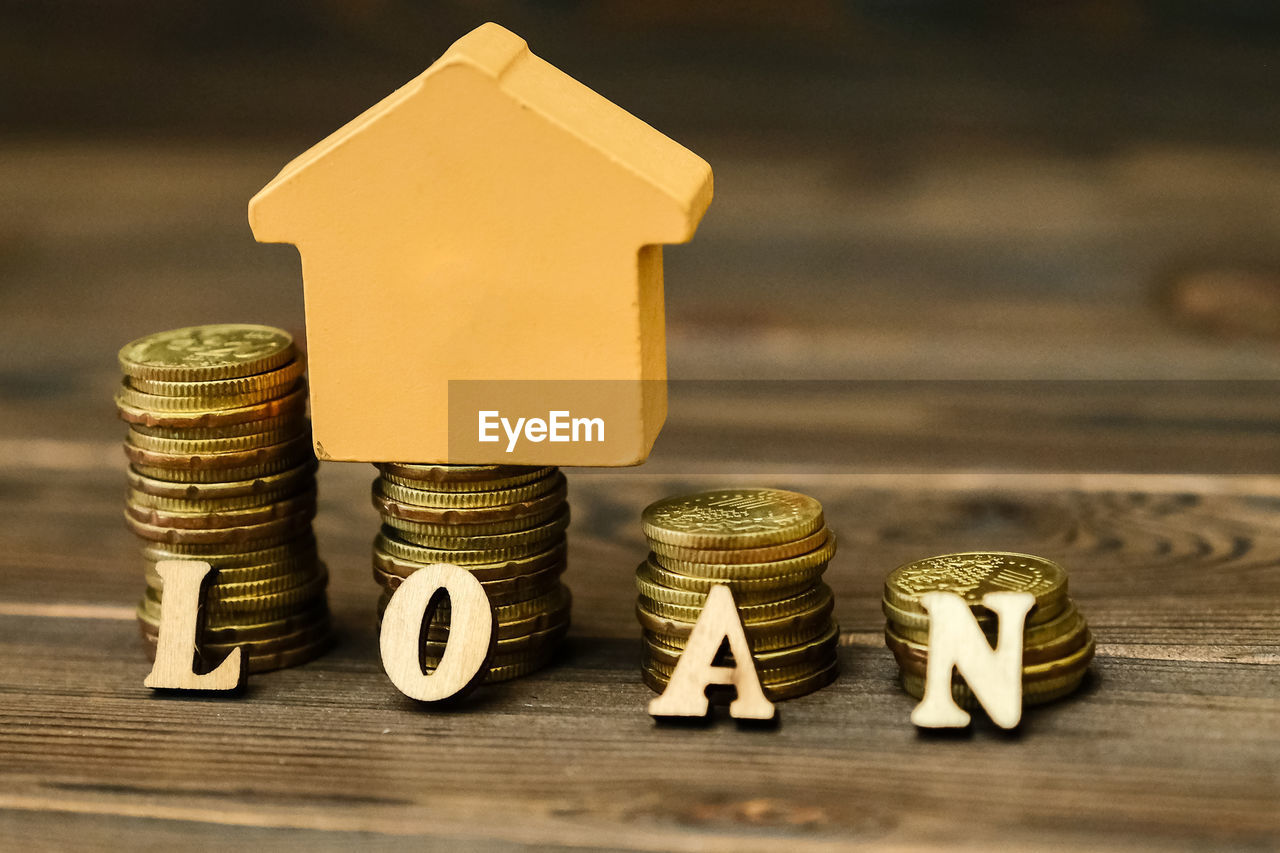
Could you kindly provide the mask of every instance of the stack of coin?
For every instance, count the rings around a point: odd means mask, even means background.
[[[1000,552],[972,552],[938,556],[906,564],[894,570],[885,581],[882,608],[887,618],[885,640],[899,663],[902,686],[911,696],[922,697],[928,656],[929,618],[920,603],[921,594],[936,591],[953,592],[963,597],[991,643],[995,644],[998,626],[995,615],[980,605],[985,593],[1004,591],[1030,592],[1036,600],[1025,624],[1023,654],[1023,705],[1045,703],[1071,693],[1081,684],[1096,647],[1086,622],[1067,593],[1067,574],[1060,565],[1044,558],[1024,554]],[[953,672],[952,691],[958,705],[975,708],[975,699],[961,677]]]
[[[642,672],[645,682],[659,693],[666,687],[712,586],[722,584],[731,588],[766,696],[775,701],[803,695],[830,683],[837,676],[838,627],[833,619],[833,592],[820,578],[836,550],[835,535],[826,527],[820,502],[799,493],[770,489],[727,489],[665,499],[648,506],[643,513],[643,527],[652,552],[637,570],[637,616],[643,628]]]
[[[136,612],[149,653],[154,656],[164,592],[154,564],[163,560],[204,561],[216,571],[206,590],[198,652],[212,666],[239,645],[251,673],[298,664],[313,658],[329,647],[331,633],[325,589],[328,578],[310,528],[316,505],[315,458],[311,446],[302,361],[288,333],[269,327],[237,324],[190,327],[144,337],[125,346],[118,355],[125,377],[114,398],[121,417],[131,425],[124,450],[131,464],[124,521],[144,541],[147,590]]]
[[[530,673],[548,664],[569,627],[571,598],[560,577],[566,567],[566,530],[569,520],[565,478],[557,468],[495,465],[460,465],[388,463],[378,465],[380,473],[372,485],[372,501],[384,521],[373,547],[373,575],[384,590],[377,606],[380,620],[392,593],[412,572],[432,563],[449,563],[470,571],[483,585],[496,618],[495,642],[483,681],[499,682]],[[426,671],[432,671],[443,655],[449,632],[449,607],[442,602],[424,633],[422,655]]]

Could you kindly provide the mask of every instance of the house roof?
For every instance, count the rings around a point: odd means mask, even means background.
[[[505,93],[568,134],[577,138],[603,157],[645,181],[687,211],[688,240],[712,198],[712,169],[703,159],[545,61],[534,55],[522,38],[495,23],[486,23],[459,39],[429,68],[285,166],[283,170],[249,203],[251,220],[256,202],[296,178],[365,127],[391,113],[397,105],[410,99],[439,71],[452,65],[465,65],[495,80]]]

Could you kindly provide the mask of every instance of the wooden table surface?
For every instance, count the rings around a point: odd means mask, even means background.
[[[329,595],[341,641],[330,655],[304,667],[256,676],[241,699],[158,698],[141,686],[147,669],[132,613],[144,585],[137,544],[120,524],[125,464],[111,404],[116,348],[138,334],[190,323],[242,320],[302,329],[300,274],[291,248],[255,246],[244,221],[244,202],[308,137],[282,144],[16,139],[0,144],[0,294],[0,846],[269,847],[273,849],[558,846],[650,850],[971,847],[985,849],[1276,849],[1280,841],[1280,350],[1272,339],[1204,332],[1256,315],[1213,288],[1170,298],[1163,284],[1182,261],[1254,259],[1280,243],[1280,150],[1189,137],[1074,152],[1022,138],[922,138],[890,153],[854,132],[846,146],[705,131],[678,136],[715,164],[718,196],[695,243],[666,253],[672,413],[651,463],[635,470],[569,470],[574,625],[561,660],[543,673],[485,690],[458,710],[424,710],[398,694],[379,668],[368,548],[376,528],[367,465],[324,464],[317,532],[333,578]],[[842,677],[830,688],[783,705],[780,729],[657,727],[645,713],[631,572],[644,553],[638,513],[654,498],[728,482],[798,488],[822,500],[841,547],[826,577],[837,595]],[[1029,551],[1062,561],[1099,644],[1091,676],[1078,696],[1028,713],[1016,735],[982,724],[956,737],[917,734],[883,639],[878,587],[894,565],[933,553],[981,548]]]

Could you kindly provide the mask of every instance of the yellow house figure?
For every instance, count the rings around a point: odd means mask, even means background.
[[[249,221],[257,241],[295,243],[302,258],[314,437],[320,458],[354,461],[608,465],[637,464],[645,459],[667,415],[662,244],[690,241],[712,197],[712,172],[705,161],[531,53],[523,39],[491,22],[464,36],[426,71],[293,161],[249,202]],[[554,411],[601,420],[605,440],[544,441],[531,429],[509,441],[510,424]],[[480,437],[484,417],[500,440]]]

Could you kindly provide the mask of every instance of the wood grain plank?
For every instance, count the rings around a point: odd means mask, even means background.
[[[864,96],[886,122],[847,122],[808,141],[703,128],[687,140],[716,164],[719,196],[696,243],[667,253],[672,415],[651,464],[633,471],[571,471],[570,583],[575,593],[574,627],[561,660],[547,672],[480,693],[463,711],[427,712],[398,695],[381,672],[375,643],[368,466],[324,465],[317,527],[341,643],[320,662],[254,678],[245,700],[157,699],[141,687],[147,667],[130,613],[143,585],[136,544],[120,524],[124,463],[110,401],[120,343],[159,328],[236,317],[303,329],[296,253],[253,245],[244,223],[244,202],[292,153],[290,145],[0,140],[0,178],[16,213],[0,213],[0,349],[0,847],[265,845],[282,849],[555,846],[647,850],[841,848],[1275,849],[1280,824],[1280,454],[1276,454],[1280,352],[1271,341],[1197,336],[1168,316],[1157,297],[1162,276],[1180,263],[1273,257],[1280,226],[1280,160],[1265,131],[1276,115],[1216,109],[1259,142],[1246,147],[1207,119],[1083,151],[1062,149],[1048,134],[931,134],[902,117],[904,84],[885,81]],[[827,578],[836,592],[843,674],[834,687],[785,705],[777,732],[655,727],[644,712],[631,572],[645,552],[638,511],[659,496],[726,483],[791,486],[822,499],[841,546]],[[1027,714],[1024,730],[1008,738],[983,725],[963,737],[919,737],[880,634],[879,584],[894,565],[932,553],[999,546],[1060,559],[1100,644],[1092,678],[1080,696]],[[972,98],[974,80],[955,80],[945,90]],[[1116,140],[1116,126],[1092,126],[1091,139]],[[724,83],[695,83],[703,98],[724,91]]]
[[[314,665],[257,678],[244,701],[159,700],[140,688],[146,666],[133,625],[121,620],[6,614],[0,634],[0,659],[23,663],[0,677],[1,806],[16,834],[38,831],[50,811],[99,816],[96,827],[141,826],[149,838],[163,838],[178,823],[196,839],[256,838],[291,827],[331,829],[333,847],[362,832],[393,840],[427,834],[477,846],[538,842],[641,849],[763,849],[781,842],[801,847],[864,843],[893,848],[944,844],[962,824],[968,843],[1024,845],[1176,849],[1208,843],[1264,848],[1280,831],[1272,805],[1280,791],[1280,618],[1280,508],[1274,499],[1235,495],[868,489],[838,477],[802,476],[793,483],[822,498],[843,545],[829,574],[845,634],[841,679],[833,688],[783,706],[779,733],[744,732],[725,724],[702,730],[654,728],[643,711],[650,692],[640,684],[629,570],[643,552],[636,514],[649,498],[686,486],[688,481],[612,473],[572,479],[574,504],[583,509],[570,534],[576,626],[560,663],[541,675],[482,693],[467,712],[425,713],[394,692],[378,668],[372,611],[375,589],[366,569],[372,520],[359,508],[369,473],[351,465],[343,473],[326,531],[340,648]],[[1065,560],[1076,596],[1099,638],[1099,660],[1082,696],[1032,713],[1012,741],[985,727],[959,739],[919,738],[907,723],[911,702],[895,685],[893,657],[877,640],[879,579],[898,561],[942,550],[999,544]],[[135,596],[139,580],[124,562],[99,584]],[[70,581],[55,577],[27,594],[57,598]],[[499,826],[490,817],[497,807],[509,818]]]
[[[964,825],[969,840],[1030,841],[1071,825],[1068,847],[1106,838],[1120,845],[1181,845],[1191,837],[1237,843],[1261,842],[1274,830],[1275,762],[1276,680],[1254,680],[1259,668],[1126,662],[1102,656],[1083,697],[1033,714],[1014,741],[985,729],[960,739],[921,738],[904,722],[911,703],[893,684],[893,663],[885,649],[842,651],[845,675],[834,688],[784,706],[784,726],[776,733],[743,732],[726,725],[704,730],[654,728],[642,710],[649,691],[639,684],[634,641],[576,640],[557,670],[489,694],[474,713],[434,714],[414,709],[378,678],[372,642],[347,640],[340,651],[311,667],[258,680],[247,702],[157,701],[144,696],[128,632],[109,626],[88,630],[81,653],[62,667],[36,657],[50,668],[21,692],[0,692],[0,737],[8,761],[0,805],[34,811],[46,809],[183,819],[208,826],[305,826],[411,834],[429,832],[484,841],[593,843],[637,849],[743,843],[761,828],[773,836],[752,846],[787,841],[941,843],[946,825]],[[499,802],[511,822],[500,827],[482,818]],[[92,670],[98,677],[86,685],[67,676]],[[23,633],[47,631],[50,623],[39,620]],[[57,723],[40,718],[55,706]]]

